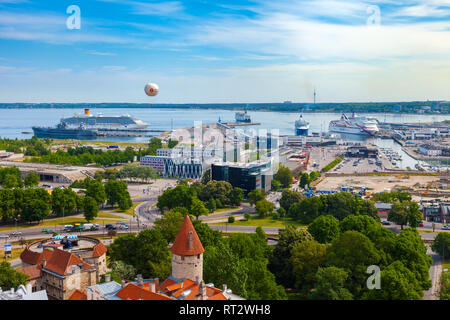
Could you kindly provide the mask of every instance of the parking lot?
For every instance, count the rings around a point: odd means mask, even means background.
[[[344,161],[328,172],[341,173],[349,174],[352,173],[361,173],[374,172],[383,171],[383,165],[377,165],[375,159],[351,158],[345,158]]]

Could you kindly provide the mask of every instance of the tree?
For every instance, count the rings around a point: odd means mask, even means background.
[[[210,213],[212,213],[217,210],[216,206],[216,203],[214,199],[212,197],[208,202],[207,206]]]
[[[281,187],[281,183],[277,180],[272,180],[271,183],[271,189],[274,191],[278,191]]]
[[[212,230],[207,223],[203,223],[199,220],[195,220],[192,222],[196,232],[204,248],[206,248],[210,246],[215,246],[220,242],[224,239],[223,238],[221,232],[217,230]]]
[[[381,271],[381,284],[380,289],[374,289],[364,293],[361,299],[370,300],[421,300],[423,296],[423,290],[419,282],[412,271],[408,270],[401,261],[395,261],[385,269]]]
[[[165,208],[170,209],[177,207],[191,208],[194,198],[196,198],[196,194],[193,189],[186,185],[179,185],[172,189],[166,190],[158,197],[158,201],[157,206],[162,213]]]
[[[10,263],[5,261],[4,261],[0,263],[0,287],[4,289],[4,290],[7,289],[12,288],[16,289],[21,285],[25,285],[28,277],[29,276],[23,273],[19,272],[18,272],[13,268],[12,268]]]
[[[119,200],[119,209],[123,211],[125,211],[132,207],[133,203],[129,193],[127,192],[121,194]]]
[[[8,175],[5,175],[2,186],[5,188],[15,188],[19,186],[19,181],[15,175],[11,174],[6,174]]]
[[[40,179],[39,175],[38,175],[33,172],[31,172],[25,177],[24,184],[27,187],[34,187],[39,185]]]
[[[165,213],[160,219],[155,221],[155,229],[159,231],[167,241],[169,243],[174,241],[182,225],[185,216],[179,211],[175,208]]]
[[[307,297],[312,300],[352,300],[353,298],[351,292],[344,287],[348,277],[348,273],[344,269],[331,266],[332,267],[319,268],[316,274],[315,279],[315,288],[313,292]]]
[[[171,149],[175,147],[178,143],[178,141],[174,139],[172,140],[173,139],[169,139],[168,144],[168,148]]]
[[[340,226],[341,232],[345,232],[351,230],[360,232],[365,235],[367,235],[368,231],[371,226],[377,226],[380,224],[372,218],[372,217],[364,215],[349,215],[340,222]]]
[[[247,211],[244,215],[244,218],[247,220],[245,221],[249,221],[251,218],[251,214],[248,212]]]
[[[250,205],[254,205],[259,201],[263,199],[264,199],[264,194],[258,189],[256,189],[248,193],[248,198]]]
[[[157,149],[161,149],[162,147],[162,142],[159,138],[155,137],[153,137],[149,142],[149,150],[148,150],[150,155],[156,155],[157,151]]]
[[[315,276],[319,267],[321,266],[324,261],[326,253],[326,245],[325,245],[313,240],[305,241],[295,244],[291,251],[291,261],[293,274],[295,277],[295,287],[306,293],[310,291],[314,286],[315,280]]]
[[[97,205],[99,206],[104,204],[107,198],[106,194],[105,189],[102,183],[96,180],[90,180],[85,195],[92,198],[96,201]]]
[[[438,233],[438,234],[435,238],[431,247],[433,251],[437,253],[442,257],[445,258],[443,257],[449,258],[450,256],[450,233]]]
[[[416,202],[405,201],[401,202],[395,202],[392,207],[388,214],[388,220],[400,225],[402,230],[404,225],[410,224],[412,228],[413,227],[417,227],[418,223],[422,218],[422,215]]]
[[[240,205],[244,198],[244,194],[242,189],[237,187],[236,187],[234,188],[233,188],[230,194],[230,204],[234,206],[240,206]]]
[[[297,230],[292,226],[288,226],[284,229],[279,229],[279,240],[273,251],[271,258],[270,256],[269,270],[275,275],[277,283],[281,284],[286,288],[293,288],[295,285],[295,278],[292,271],[292,265],[290,262],[292,248],[298,243],[313,240],[313,237],[305,230],[301,229]]]
[[[40,221],[47,217],[50,211],[50,206],[46,201],[39,199],[33,199],[31,200],[26,202],[23,207],[22,214],[21,216],[23,220],[29,222]]]
[[[261,217],[265,217],[272,213],[274,209],[274,204],[271,202],[265,199],[261,199],[263,200],[259,200],[256,204],[256,211],[259,215]]]
[[[138,274],[142,274],[144,278],[155,278],[164,279],[171,274],[171,257],[167,242],[163,235],[157,229],[147,229],[140,232],[137,236],[133,234],[128,234],[123,236],[119,236],[110,246],[108,251],[111,261],[122,261],[127,264],[133,266]]]
[[[378,265],[381,259],[381,258],[374,244],[364,235],[356,231],[348,231],[344,233],[337,239],[333,241],[331,246],[327,249],[326,266],[333,266],[344,269],[349,275],[349,281],[347,281],[347,289],[357,298],[359,298],[365,289],[367,276],[366,271],[368,266],[373,265]]]
[[[281,207],[282,207],[288,212],[291,205],[300,201],[301,197],[299,193],[292,191],[288,189],[286,189],[282,191],[282,196],[279,202]]]
[[[200,195],[198,195],[199,199],[206,202],[211,198],[213,198],[217,201],[219,199],[221,204],[226,205],[230,205],[230,196],[233,188],[231,184],[225,181],[220,181],[210,180],[205,186],[202,191]]]
[[[133,280],[136,274],[136,272],[135,268],[131,265],[127,264],[122,261],[114,261],[110,263],[109,267],[112,271],[112,272],[116,274],[121,278],[119,279]]]
[[[288,188],[292,185],[293,181],[293,177],[291,173],[290,169],[280,164],[280,166],[277,172],[273,177],[274,180],[278,180],[283,188]]]
[[[306,186],[310,186],[309,185],[311,182],[310,175],[308,173],[304,172],[301,174],[299,186],[303,188]]]
[[[53,213],[57,216],[69,215],[73,213],[77,205],[76,200],[77,195],[70,187],[62,189],[58,188],[53,190],[52,195],[52,207]]]
[[[211,169],[207,169],[207,170],[203,172],[201,180],[201,182],[204,186],[205,185],[211,180]]]
[[[321,197],[311,197],[302,200],[302,201],[293,204],[288,211],[288,215],[304,224],[308,224],[318,217],[322,214],[326,214],[322,211],[324,206]]]
[[[316,241],[323,244],[332,242],[335,239],[340,236],[340,229],[339,222],[336,218],[331,215],[323,215],[325,216],[320,216],[313,221],[308,227],[308,231],[313,237]]]
[[[90,197],[91,196],[86,196],[84,202],[83,210],[85,219],[89,222],[93,220],[97,217],[99,209],[98,205],[94,198]]]
[[[428,290],[431,286],[431,282],[429,279],[429,269],[433,262],[432,258],[427,255],[427,249],[420,235],[415,228],[407,228],[409,229],[402,230],[397,237],[395,252],[393,255],[395,260],[401,261],[405,267],[412,271],[422,287],[423,290]]]
[[[205,208],[204,203],[197,198],[195,198],[197,197],[193,198],[191,208],[191,214],[195,216],[197,219],[198,221],[199,216],[206,215],[210,214],[209,213],[209,211]]]

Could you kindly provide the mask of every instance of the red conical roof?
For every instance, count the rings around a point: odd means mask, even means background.
[[[204,249],[200,240],[188,215],[187,214],[179,232],[170,250],[174,254],[185,256],[193,255],[197,255],[203,253]]]

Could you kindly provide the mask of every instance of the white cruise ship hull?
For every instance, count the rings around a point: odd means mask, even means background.
[[[371,136],[375,135],[377,131],[368,130],[364,131],[360,128],[347,127],[339,126],[331,126],[330,124],[329,130],[330,132],[339,133],[353,134],[360,135]]]

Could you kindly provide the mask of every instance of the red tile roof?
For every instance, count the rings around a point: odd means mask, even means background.
[[[188,290],[192,291],[182,300],[195,300],[199,292],[199,284],[196,284],[192,279],[186,279],[180,282],[176,282],[169,278],[161,284],[160,290],[175,298],[180,299],[183,293]],[[206,292],[207,300],[227,300],[220,289],[213,287],[206,286]]]
[[[204,249],[198,236],[190,219],[187,214],[179,232],[170,250],[174,254],[183,256],[196,255],[203,253]]]
[[[53,253],[47,263],[44,269],[49,270],[58,274],[62,275],[66,275],[70,272],[69,267],[73,265],[82,265],[82,270],[92,269],[93,267],[86,263],[77,256],[76,255],[66,251],[58,249],[55,249]]]
[[[96,258],[101,256],[107,252],[107,250],[106,245],[105,247],[101,241],[96,245],[94,246],[93,251],[93,257]]]
[[[32,265],[37,264],[41,254],[30,250],[28,249],[26,249],[21,253],[20,258],[24,263],[30,264]]]
[[[160,293],[154,293],[144,288],[142,288],[138,285],[130,283],[122,289],[116,293],[116,296],[124,300],[141,300],[139,299],[146,300],[173,300],[175,299]]]
[[[41,266],[39,265],[32,265],[18,270],[18,272],[24,273],[25,274],[29,276],[27,279],[28,280],[32,280],[40,277],[41,275]]]
[[[82,292],[77,289],[77,290],[74,291],[74,292],[68,300],[87,300],[87,296],[86,294]]]

